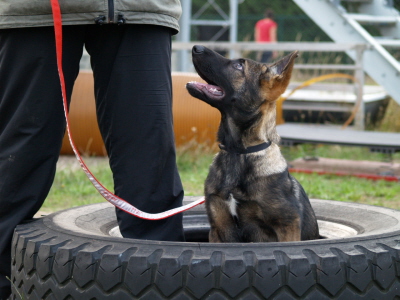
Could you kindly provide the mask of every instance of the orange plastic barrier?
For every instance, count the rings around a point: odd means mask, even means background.
[[[216,142],[216,135],[220,120],[220,115],[219,111],[200,100],[192,97],[187,91],[185,86],[187,82],[192,81],[204,82],[196,73],[179,73],[177,72],[172,74],[173,88],[173,104],[174,128],[176,143],[179,146],[194,140],[199,143],[206,143],[210,145]]]
[[[69,113],[70,123],[70,127],[75,144],[80,153],[84,155],[96,155],[103,156],[107,154],[105,148],[98,126],[96,114],[96,110],[94,96],[94,83],[92,71],[81,71],[75,83],[72,95]],[[61,154],[74,154],[69,142],[67,135],[65,134],[61,150]]]
[[[173,107],[175,139],[178,146],[193,141],[200,143],[214,144],[216,140],[216,134],[220,119],[220,114],[216,109],[201,101],[190,96],[185,87],[186,83],[190,81],[202,81],[198,75],[194,73],[187,73],[173,72],[172,76],[173,86]],[[92,71],[81,71],[75,83],[70,108],[70,120],[72,135],[78,150],[85,155],[106,155],[106,151],[98,127],[94,96],[94,85]],[[67,136],[65,136],[62,144],[61,154],[74,154],[68,140]]]

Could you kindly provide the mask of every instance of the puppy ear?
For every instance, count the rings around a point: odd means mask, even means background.
[[[266,64],[263,65],[260,79],[262,87],[268,87],[268,89],[275,90],[273,94],[277,94],[277,98],[285,91],[289,83],[291,76],[293,68],[295,58],[298,57],[298,51],[295,51],[284,57],[278,61],[270,65]],[[275,100],[274,98],[270,100]]]
[[[278,61],[270,65],[267,65],[267,64],[263,66],[264,75],[269,77],[269,79],[278,77],[281,79],[286,76],[290,76],[293,68],[295,58],[298,57],[298,51],[295,51],[284,57]]]

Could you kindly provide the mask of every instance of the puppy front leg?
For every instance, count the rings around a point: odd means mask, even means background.
[[[225,243],[240,242],[240,238],[236,226],[236,224],[230,212],[228,204],[224,199],[217,195],[209,195],[206,199],[206,207],[209,220],[211,227],[209,235],[209,242],[216,243]]]

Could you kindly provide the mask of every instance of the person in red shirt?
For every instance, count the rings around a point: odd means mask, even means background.
[[[258,21],[255,26],[255,41],[259,43],[269,43],[277,41],[277,23],[273,20],[274,16],[273,11],[268,8],[264,14],[265,18]],[[268,62],[272,59],[276,57],[276,51],[272,52],[273,51],[263,51],[261,58],[261,62]]]

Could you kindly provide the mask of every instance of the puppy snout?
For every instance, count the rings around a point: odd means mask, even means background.
[[[195,45],[192,50],[193,54],[200,54],[204,52],[205,51],[205,47],[200,45]]]

